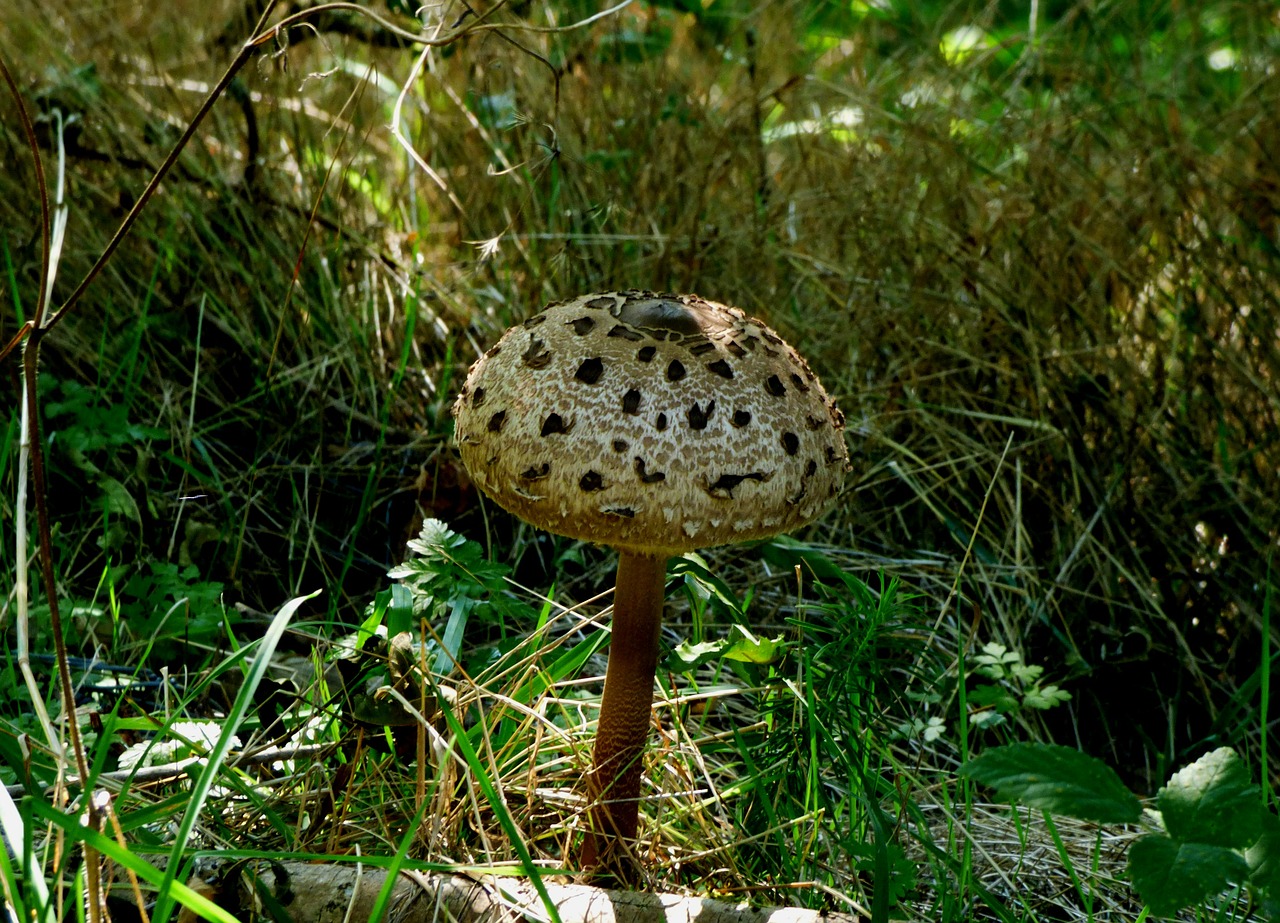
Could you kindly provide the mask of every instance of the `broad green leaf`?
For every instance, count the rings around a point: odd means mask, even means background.
[[[1249,880],[1253,886],[1268,891],[1275,897],[1280,898],[1280,818],[1268,811],[1263,811],[1261,819],[1261,836],[1244,854],[1250,870]]]
[[[672,672],[681,673],[687,673],[706,663],[718,658],[727,642],[723,639],[715,641],[693,642],[687,640],[683,642],[674,649],[666,664],[666,669]]]
[[[757,637],[740,625],[733,625],[731,629],[727,645],[723,651],[723,656],[730,660],[760,664],[771,663],[779,658],[784,640],[783,635],[772,638]]]
[[[1239,757],[1229,748],[1219,748],[1174,774],[1157,795],[1157,804],[1169,835],[1176,840],[1242,849],[1252,844],[1260,834],[1261,814],[1260,795]]]
[[[386,610],[387,636],[395,636],[405,632],[410,632],[417,628],[414,618],[412,596],[408,588],[398,583],[390,586],[390,602]]]
[[[688,553],[672,560],[669,569],[671,576],[681,576],[687,585],[704,599],[713,598],[725,607],[727,611],[738,618],[744,617],[741,603],[730,586],[721,578],[714,574],[701,556],[694,553]]]
[[[106,474],[100,474],[97,479],[97,483],[102,492],[102,502],[103,508],[106,512],[122,516],[135,523],[141,522],[139,509],[135,500],[124,485],[118,480]]]
[[[1141,813],[1140,802],[1123,784],[1117,774],[1104,763],[1075,749],[1057,745],[1037,744],[1015,744],[991,749],[961,767],[960,773],[995,789],[1001,797],[1052,812],[1104,823],[1129,823],[1138,821]]]
[[[1161,834],[1151,834],[1141,838],[1130,847],[1128,867],[1130,878],[1139,895],[1156,916],[1169,916],[1184,908],[1197,904],[1227,888],[1230,883],[1245,880],[1250,872],[1243,855],[1227,848],[1199,843],[1181,843]]]
[[[782,636],[770,639],[756,637],[740,626],[734,624],[728,637],[712,641],[694,642],[686,640],[676,647],[667,661],[666,668],[672,672],[683,673],[688,672],[704,664],[721,658],[735,661],[761,664],[773,662],[780,656],[784,640]]]

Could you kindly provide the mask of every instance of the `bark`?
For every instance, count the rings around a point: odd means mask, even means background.
[[[353,865],[322,865],[293,862],[259,862],[251,865],[241,861],[215,860],[197,873],[199,879],[189,883],[241,919],[272,919],[260,896],[265,893],[296,923],[363,923],[371,918],[372,907],[387,875],[380,869],[357,870]],[[562,923],[720,923],[856,923],[855,915],[794,908],[764,908],[668,894],[603,890],[583,885],[552,884],[544,883]],[[384,920],[388,923],[519,923],[526,920],[544,923],[550,918],[536,890],[526,879],[488,876],[481,878],[402,872],[394,887]],[[179,920],[192,919],[185,910]]]

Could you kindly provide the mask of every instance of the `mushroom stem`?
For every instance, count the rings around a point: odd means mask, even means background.
[[[637,833],[642,757],[649,730],[665,588],[666,557],[621,551],[614,599],[611,646],[591,770],[587,778],[591,804],[590,823],[582,855],[583,867],[597,875],[630,882],[638,869],[631,850]]]

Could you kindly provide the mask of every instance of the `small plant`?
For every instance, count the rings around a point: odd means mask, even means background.
[[[1056,685],[1043,682],[1044,667],[1025,663],[1021,654],[997,642],[988,642],[974,659],[977,665],[969,675],[984,678],[990,682],[981,682],[969,689],[967,699],[971,710],[970,721],[979,728],[993,728],[1003,723],[1006,715],[1027,708],[1046,710],[1071,699],[1071,695]]]
[[[1004,798],[1050,812],[1103,823],[1137,823],[1144,820],[1152,830],[1134,842],[1129,851],[1128,870],[1134,889],[1156,916],[1170,916],[1184,909],[1205,904],[1231,887],[1244,888],[1270,917],[1280,911],[1280,818],[1266,808],[1260,790],[1235,752],[1229,748],[1216,749],[1173,775],[1156,796],[1156,810],[1144,812],[1136,795],[1128,790],[1111,767],[1075,749],[1054,745],[1024,743],[990,749],[961,768],[961,774],[992,787]]]
[[[478,622],[488,627],[502,626],[509,620],[533,619],[533,612],[511,595],[506,579],[511,570],[508,566],[488,559],[479,543],[465,538],[437,519],[426,519],[418,536],[407,543],[411,555],[401,564],[390,569],[387,576],[400,581],[400,585],[379,596],[371,610],[373,614],[386,608],[388,636],[416,630],[421,619],[436,627],[437,637],[427,643],[433,652],[432,669],[445,675],[451,672],[461,653],[463,636],[469,624]]]
[[[121,603],[115,615],[117,623],[126,625],[133,638],[151,643],[153,653],[163,660],[177,656],[194,644],[209,644],[221,634],[224,616],[221,600],[223,585],[215,581],[202,581],[195,565],[180,567],[177,563],[150,561],[129,578],[121,594]]]

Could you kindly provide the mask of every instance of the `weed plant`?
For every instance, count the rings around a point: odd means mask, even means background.
[[[615,286],[697,292],[761,315],[807,355],[846,413],[856,468],[839,505],[801,537],[674,561],[643,824],[653,886],[925,920],[1125,919],[1192,906],[1190,920],[1267,913],[1266,838],[1274,834],[1271,605],[1280,522],[1280,19],[1264,0],[992,4],[924,2],[637,2],[571,31],[527,31],[592,18],[601,5],[564,1],[497,9],[494,28],[429,51],[348,10],[327,14],[262,49],[219,101],[101,277],[43,345],[40,395],[57,579],[93,779],[72,784],[68,802],[41,797],[71,770],[47,751],[11,649],[0,675],[0,770],[31,836],[0,863],[9,905],[68,918],[82,907],[88,869],[65,844],[84,839],[160,891],[159,918],[181,900],[192,848],[312,859],[360,853],[384,864],[559,869],[571,860],[603,652],[608,553],[531,531],[479,498],[450,448],[449,405],[467,366],[501,331],[550,300]],[[228,3],[55,7],[0,0],[0,49],[35,119],[43,159],[70,209],[53,302],[82,277],[255,23],[257,10]],[[1069,819],[1073,803],[1034,801],[981,768],[984,753],[1062,744],[1113,766],[1117,784],[1150,798],[1207,755],[1233,752],[1232,785],[1260,803],[1259,839],[1201,843],[1178,820]],[[42,283],[38,197],[13,98],[0,97],[0,346],[30,318]],[[20,370],[12,355],[0,368],[0,630],[14,647]],[[1225,892],[1134,893],[1128,847],[1164,834],[1171,843],[1215,846]],[[94,789],[110,790],[124,845],[79,826],[69,804]],[[368,4],[412,32],[449,27],[463,7]],[[32,589],[34,667],[53,649],[42,590]],[[1033,808],[993,806],[987,783]],[[205,758],[184,776],[155,765]]]

